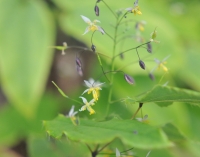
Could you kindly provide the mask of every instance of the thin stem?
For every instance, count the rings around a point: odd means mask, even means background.
[[[140,61],[140,57],[137,49],[136,50],[137,54]]]
[[[149,41],[140,45],[126,50],[120,53],[123,54],[126,52],[130,51],[134,49],[140,48],[142,46],[147,44],[151,42],[152,41]],[[119,56],[120,54],[116,55],[112,58],[115,58]]]
[[[68,98],[68,99],[81,105],[84,104],[76,100],[69,97]]]
[[[104,54],[97,52],[96,53],[100,55],[101,55],[110,59],[112,59],[112,58]]]
[[[93,152],[90,146],[86,143],[85,143],[91,153]]]
[[[122,98],[117,100],[111,101],[111,104],[114,103],[125,100],[127,98]]]
[[[114,38],[106,32],[104,31],[106,35],[108,35],[114,42]]]
[[[142,107],[143,105],[143,103],[139,103],[139,107],[138,108],[134,114],[131,119],[134,119],[137,114]]]
[[[115,17],[117,20],[118,18],[116,14],[115,14],[113,10],[109,7],[105,1],[101,0],[111,12]]]
[[[112,142],[112,141],[108,143],[101,148],[97,151],[99,153],[100,152]]]
[[[121,153],[127,152],[133,149],[135,149],[133,148],[135,147],[131,148],[127,150],[120,152]]]

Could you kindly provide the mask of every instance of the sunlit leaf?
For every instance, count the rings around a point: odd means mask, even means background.
[[[113,120],[101,122],[96,122],[91,120],[87,120],[81,119],[80,121],[80,125],[76,126],[71,122],[70,118],[67,118],[60,114],[57,118],[52,121],[45,121],[44,123],[47,133],[52,136],[56,138],[61,138],[64,133],[69,139],[79,141],[86,143],[96,143],[94,144],[111,142],[114,138],[120,138],[124,143],[134,147],[141,148],[145,148],[147,149],[167,147],[171,146],[171,145],[163,131],[156,127],[150,126],[134,120]]]
[[[169,105],[169,103],[177,102],[181,102],[193,104],[199,106],[200,106],[200,93],[198,92],[193,91],[179,88],[172,87],[166,86],[162,86],[158,85],[153,88],[153,89],[149,91],[139,99],[137,100],[140,102],[146,103],[151,102],[159,103],[161,105]]]

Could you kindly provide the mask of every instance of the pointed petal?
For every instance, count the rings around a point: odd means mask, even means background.
[[[74,105],[73,105],[70,110],[68,116],[71,117],[73,115],[74,111]]]
[[[78,97],[81,98],[85,105],[87,102],[87,100],[83,97]]]
[[[169,55],[163,59],[162,62],[166,61],[171,55]]]
[[[82,95],[89,91],[89,89],[86,89],[82,94]]]
[[[97,26],[99,31],[103,34],[105,34],[105,33],[104,29],[99,26]]]
[[[98,23],[96,22],[102,23],[98,20],[94,20],[93,23]]]
[[[89,103],[89,105],[94,105],[95,100],[93,98]]]
[[[120,157],[120,153],[118,149],[116,147],[116,157]]]
[[[89,25],[85,30],[85,32],[81,35],[84,35],[89,32]]]
[[[88,106],[85,105],[81,107],[82,108],[78,110],[80,111],[82,111],[86,110],[86,107]]]
[[[133,8],[131,7],[124,9],[131,12]]]
[[[99,87],[103,85],[105,82],[103,83],[99,83],[94,85],[95,87]]]
[[[91,88],[92,87],[92,83],[89,81],[84,80],[85,83],[87,87]]]
[[[84,21],[84,22],[89,23],[91,23],[91,20],[88,18],[82,15],[80,15]]]

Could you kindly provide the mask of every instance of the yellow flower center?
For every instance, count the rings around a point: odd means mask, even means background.
[[[132,9],[132,14],[133,12],[136,16],[136,14],[141,15],[142,13],[140,10],[139,6],[136,6],[136,7]]]
[[[99,92],[100,88],[98,87],[93,87],[88,90],[88,94],[90,94],[92,92],[93,93],[93,97],[95,101],[97,101],[99,96]]]
[[[92,24],[91,24],[89,28],[89,30],[94,31],[98,30],[98,27],[96,25]]]

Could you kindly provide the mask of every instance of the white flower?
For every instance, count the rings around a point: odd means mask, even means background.
[[[97,31],[95,30],[102,32],[100,33],[105,34],[105,30],[104,32],[103,28],[99,27],[101,26],[96,25],[97,22],[101,23],[100,22],[99,20],[94,20],[92,23],[90,19],[82,15],[81,14],[82,19],[90,26],[88,26],[83,34],[84,35],[90,31]]]
[[[138,5],[138,0],[136,0],[134,3],[134,7],[131,7],[124,10],[126,10],[130,12],[130,13],[134,13],[136,16],[137,14],[140,15],[143,13],[140,11],[140,9]]]
[[[120,157],[120,153],[118,149],[116,147],[116,157]]]
[[[85,105],[81,107],[82,108],[78,111],[85,111],[87,109],[90,113],[90,115],[95,113],[94,108],[93,110],[91,106],[94,105],[95,100],[93,98],[88,104],[88,102],[84,97],[80,97]]]
[[[76,112],[78,111],[74,112],[74,107],[76,106],[73,105],[70,110],[67,116],[68,117],[73,118],[71,117],[75,117],[75,115],[79,112]]]
[[[148,120],[148,115],[146,115],[142,118],[136,118],[138,121],[143,122],[147,122]]]
[[[169,55],[166,57],[161,61],[155,58],[156,59],[154,59],[157,64],[157,66],[151,71],[154,71],[156,69],[160,69],[161,68],[166,72],[168,72],[168,68],[164,65],[168,62],[165,61],[171,56]]]
[[[102,84],[103,84],[105,83],[101,83],[97,81],[95,82],[92,78],[88,80],[89,81],[84,80],[85,83],[88,88],[88,89],[85,90],[82,94],[82,95],[87,92],[88,92],[89,95],[91,92],[92,92],[94,100],[97,101],[99,96],[99,90],[103,90],[100,88]]]

